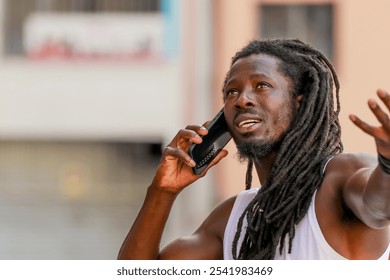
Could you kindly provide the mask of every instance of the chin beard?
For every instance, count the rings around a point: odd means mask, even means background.
[[[244,141],[236,145],[236,146],[238,150],[238,158],[241,163],[245,162],[247,160],[251,159],[255,161],[263,158],[268,155],[272,152],[276,150],[280,147],[281,142],[273,142],[258,140],[253,140],[255,141],[250,141],[248,142]]]

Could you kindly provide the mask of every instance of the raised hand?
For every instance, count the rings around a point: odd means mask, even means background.
[[[366,133],[374,137],[376,144],[377,148],[377,152],[387,159],[390,159],[390,120],[389,116],[390,110],[390,95],[385,91],[380,89],[376,92],[378,96],[384,104],[387,110],[383,110],[375,100],[371,99],[368,100],[368,105],[371,110],[376,117],[380,124],[379,126],[371,125],[363,121],[355,115],[350,115],[350,118],[353,123]]]
[[[205,171],[200,176],[194,175],[192,168],[196,164],[188,153],[189,148],[192,143],[198,144],[202,142],[201,136],[206,135],[208,132],[204,126],[194,125],[188,125],[185,129],[181,129],[168,145],[165,148],[155,177],[152,184],[171,193],[177,193],[190,184],[206,174],[208,169],[212,166],[218,163],[221,159],[227,155],[227,150],[222,150]]]

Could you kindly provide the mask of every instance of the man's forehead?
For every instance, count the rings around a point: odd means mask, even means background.
[[[266,54],[261,53],[259,54],[254,54],[244,57],[240,58],[236,61],[234,63],[231,67],[228,74],[230,75],[233,74],[238,71],[249,70],[260,70],[263,72],[271,72],[277,70],[278,70],[280,62],[281,62],[280,59]]]

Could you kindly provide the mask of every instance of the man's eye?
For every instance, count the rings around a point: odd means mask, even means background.
[[[261,82],[263,83],[258,83],[256,87],[256,88],[260,89],[265,88],[269,88],[270,87],[268,83],[267,83]]]
[[[234,94],[238,94],[238,90],[234,89],[233,89],[226,91],[226,96],[233,95]]]

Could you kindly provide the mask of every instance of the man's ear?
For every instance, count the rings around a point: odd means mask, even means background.
[[[295,103],[297,110],[299,108],[301,101],[303,97],[303,95],[299,95],[295,97]]]

